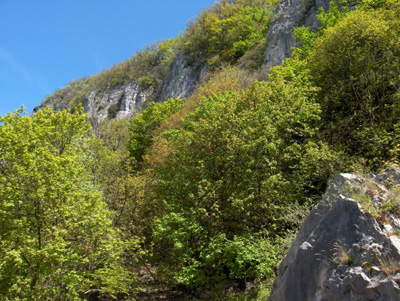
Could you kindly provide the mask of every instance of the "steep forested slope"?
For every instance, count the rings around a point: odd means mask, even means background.
[[[2,118],[0,154],[1,256],[6,259],[0,266],[0,294],[6,298],[25,298],[29,295],[45,298],[125,297],[137,295],[141,298],[167,290],[193,298],[230,298],[239,295],[261,299],[267,296],[278,264],[287,250],[288,243],[312,205],[317,202],[336,172],[361,169],[375,171],[389,164],[397,164],[399,139],[399,29],[400,6],[397,0],[365,0],[348,7],[346,3],[331,1],[328,11],[320,10],[313,24],[320,24],[319,30],[299,27],[293,31],[301,47],[293,50],[293,56],[281,65],[268,69],[264,57],[268,29],[280,22],[282,7],[298,4],[285,2],[273,13],[277,1],[261,0],[218,1],[214,6],[200,13],[181,36],[144,49],[128,60],[93,77],[76,80],[47,98],[34,116],[22,117],[17,111]],[[89,114],[88,122],[94,125],[91,135],[87,132],[83,107]],[[57,111],[67,107],[69,111],[53,113],[47,106]],[[20,135],[24,128],[30,129],[27,136]]]

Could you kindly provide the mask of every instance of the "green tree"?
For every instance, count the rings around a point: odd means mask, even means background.
[[[325,136],[332,144],[339,145],[351,155],[364,157],[377,168],[379,161],[390,159],[390,150],[395,138],[394,125],[399,122],[398,115],[399,109],[398,104],[400,55],[399,24],[399,5],[395,6],[393,1],[386,1],[393,4],[390,9],[383,8],[371,9],[359,9],[348,14],[333,27],[326,29],[323,35],[316,40],[313,48],[308,57],[310,72],[316,85],[321,87],[319,98],[323,111],[324,129]]]
[[[273,10],[276,1],[260,1],[264,3],[256,3],[244,0],[245,1],[221,1],[214,4],[210,9],[202,11],[199,16],[194,22],[190,23],[182,38],[184,51],[190,56],[196,59],[200,58],[207,59],[210,66],[217,66],[224,62],[236,62],[246,51],[257,46],[259,42],[263,40],[267,33],[270,24],[269,17],[269,12]]]
[[[128,148],[131,156],[135,161],[139,163],[143,162],[143,157],[154,142],[155,132],[162,123],[169,117],[183,108],[182,100],[176,98],[172,98],[162,103],[153,103],[139,115],[132,119],[129,125],[130,137]]]
[[[110,213],[100,193],[93,180],[92,171],[94,159],[90,152],[92,141],[87,135],[89,128],[81,107],[74,115],[63,111],[55,114],[49,109],[40,110],[32,116],[23,117],[20,110],[0,118],[0,258],[0,297],[12,299],[76,299],[97,290],[106,293],[127,292],[128,274],[122,265],[121,255],[124,247],[111,223]]]
[[[297,200],[302,203],[320,194],[325,187],[333,160],[327,146],[314,141],[320,111],[313,99],[315,92],[311,87],[277,80],[270,83],[256,83],[244,91],[216,95],[202,101],[194,113],[189,114],[184,120],[182,129],[169,130],[163,134],[172,150],[164,163],[159,165],[155,190],[155,199],[164,201],[166,211],[156,219],[155,237],[166,268],[163,273],[177,282],[193,288],[212,283],[217,284],[228,279],[235,279],[242,283],[248,279],[272,277],[273,271],[280,258],[279,247],[280,236],[284,236],[289,229],[295,229],[300,221],[288,217],[288,210],[296,205]],[[249,256],[257,249],[268,245],[269,251],[258,257]]]

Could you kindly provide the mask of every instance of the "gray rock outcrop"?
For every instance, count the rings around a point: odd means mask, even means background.
[[[200,81],[205,75],[207,71],[206,65],[198,64],[189,64],[183,53],[179,53],[169,70],[165,75],[160,92],[156,92],[152,88],[148,89],[142,89],[137,81],[130,82],[126,84],[117,86],[105,91],[100,91],[92,90],[87,97],[84,103],[84,110],[95,123],[107,118],[115,118],[132,117],[141,112],[149,102],[153,101],[162,102],[170,98],[184,98],[190,96],[198,86]]]
[[[388,195],[388,191],[383,184],[390,182],[400,184],[400,172],[396,171],[368,179],[361,178],[350,174],[341,174],[335,179],[319,204],[315,206],[308,216],[294,241],[287,255],[280,264],[269,300],[400,300],[400,240],[393,232],[396,225],[396,218],[384,217],[380,224],[356,201],[350,198],[352,189],[360,186],[359,193],[372,201],[377,200],[384,203]]]
[[[167,73],[164,79],[162,88],[161,93],[159,97],[159,102],[163,102],[169,98],[185,98],[191,95],[195,90],[198,86],[202,78],[206,75],[207,69],[207,64],[199,64],[197,63],[189,64],[183,53],[179,53],[176,58],[172,66]]]
[[[84,110],[95,123],[107,118],[115,118],[132,117],[141,112],[149,102],[153,101],[162,102],[170,98],[184,98],[190,96],[198,86],[200,81],[205,75],[207,71],[206,65],[198,64],[189,64],[183,53],[179,53],[165,76],[162,85],[161,91],[157,93],[152,88],[148,89],[142,89],[137,81],[130,82],[126,84],[117,86],[105,91],[100,91],[92,90],[87,97],[84,103]]]
[[[143,90],[136,81],[134,81],[126,84],[113,87],[109,90],[103,91],[92,90],[87,97],[84,103],[84,109],[85,113],[88,113],[89,119],[94,119],[101,120],[109,118],[116,118],[131,117],[142,111],[142,105],[146,103],[148,99],[152,96],[154,92],[150,90]]]
[[[274,14],[275,21],[273,21],[267,35],[267,47],[264,54],[264,66],[267,68],[282,64],[285,58],[291,57],[291,49],[294,47],[298,47],[301,45],[295,39],[293,33],[293,28],[295,27],[304,26],[316,29],[320,26],[320,22],[316,19],[316,15],[320,7],[324,8],[327,12],[330,0],[313,0],[309,1],[301,0],[282,0],[275,9]]]
[[[190,96],[198,87],[201,80],[205,75],[207,71],[207,65],[204,63],[189,63],[184,54],[179,53],[164,78],[160,88],[156,88],[150,87],[146,89],[142,87],[136,80],[104,90],[93,89],[87,92],[83,92],[83,101],[84,112],[88,114],[93,126],[100,123],[104,119],[132,117],[139,113],[152,101],[162,102],[170,98],[185,98]],[[80,87],[74,88],[67,86],[63,88],[57,93],[62,96],[55,95],[47,99],[40,107],[51,107],[55,111],[61,111],[70,107],[70,101],[76,97],[76,90],[83,91],[84,84]]]

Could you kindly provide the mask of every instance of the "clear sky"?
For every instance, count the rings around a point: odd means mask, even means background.
[[[188,21],[195,18],[202,9],[210,6],[217,0],[0,0],[0,116],[24,105],[28,114],[32,113],[33,107],[39,105],[46,95],[64,86],[74,79],[95,74],[129,58],[144,46],[153,42],[176,37],[185,29]]]

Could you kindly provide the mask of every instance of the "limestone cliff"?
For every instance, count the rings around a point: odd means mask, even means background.
[[[83,91],[83,100],[84,112],[88,114],[90,120],[95,124],[106,118],[115,118],[132,117],[141,112],[151,101],[162,102],[172,97],[185,98],[190,96],[198,86],[201,80],[205,75],[208,67],[204,64],[189,64],[183,53],[179,53],[166,73],[160,86],[157,90],[153,87],[143,87],[139,81],[135,80],[106,89],[86,89],[84,81],[75,81],[81,86],[75,89],[68,86],[64,89],[60,89],[55,95],[44,102],[41,107],[47,106],[52,107],[56,112],[70,107],[70,102],[76,95],[76,90]]]
[[[207,71],[207,64],[189,64],[183,53],[179,53],[172,66],[166,75],[163,84],[161,93],[158,99],[159,102],[165,101],[169,98],[185,98],[191,95],[195,90],[197,88],[200,81],[205,75]]]
[[[84,103],[84,110],[88,115],[90,119],[96,119],[100,120],[110,118],[134,117],[135,113],[140,112],[143,104],[154,95],[154,91],[151,90],[141,89],[139,84],[135,81],[129,83],[111,88],[110,90],[103,91],[91,90]]]
[[[148,86],[142,85],[141,76],[146,75],[147,70],[141,70],[142,74],[129,82],[124,79],[123,84],[115,85],[110,88],[113,78],[104,76],[106,84],[102,83],[99,87],[88,84],[90,80],[78,80],[68,85],[65,89],[61,89],[46,100],[41,107],[49,106],[58,111],[62,110],[78,103],[83,103],[85,112],[89,114],[90,119],[96,122],[106,118],[114,118],[131,117],[138,113],[152,101],[162,102],[172,97],[186,98],[194,92],[207,71],[207,66],[204,58],[189,61],[181,51],[173,60],[167,68],[158,70],[156,84]],[[315,16],[320,8],[328,9],[330,0],[314,0],[310,1],[298,0],[282,0],[275,9],[272,23],[267,36],[267,45],[264,56],[264,68],[281,64],[284,59],[291,56],[291,49],[300,45],[295,40],[293,34],[293,27],[305,26],[317,29],[319,24]]]
[[[130,82],[126,84],[114,87],[106,91],[100,91],[92,90],[87,97],[84,104],[84,108],[90,119],[97,121],[108,118],[115,118],[132,117],[136,114],[141,112],[144,107],[151,101],[162,102],[170,98],[185,98],[190,96],[196,89],[201,79],[205,76],[207,69],[206,65],[194,64],[190,65],[187,61],[182,52],[176,58],[164,78],[160,92],[151,89],[143,89],[137,81]]]
[[[282,64],[283,60],[291,56],[291,48],[300,46],[294,37],[293,32],[294,27],[304,26],[316,29],[321,25],[316,18],[316,14],[321,7],[326,10],[328,9],[330,0],[314,0],[310,1],[300,0],[282,0],[275,9],[274,14],[275,21],[272,23],[267,36],[267,47],[264,56],[264,66],[267,68]]]
[[[341,174],[333,182],[320,203],[311,211],[294,241],[287,255],[281,262],[271,295],[269,300],[400,300],[400,240],[397,235],[400,224],[398,218],[391,214],[381,215],[382,208],[386,208],[396,195],[392,194],[387,187],[396,187],[400,182],[400,171],[392,170],[378,176],[363,178],[348,174]],[[357,198],[362,200],[362,205],[351,197],[355,196],[354,191],[357,191]]]

